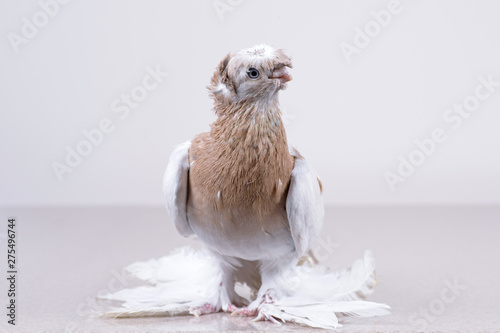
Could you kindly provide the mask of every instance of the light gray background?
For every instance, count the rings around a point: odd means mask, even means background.
[[[235,1],[231,9],[218,16],[212,1],[72,1],[60,7],[57,14],[16,54],[7,37],[10,32],[20,34],[24,17],[31,19],[41,6],[34,1],[4,1],[0,3],[1,60],[0,93],[0,159],[0,205],[162,205],[161,180],[170,152],[178,144],[209,128],[214,118],[206,88],[215,67],[225,54],[262,42],[286,49],[294,59],[293,80],[281,96],[281,103],[286,112],[294,116],[287,124],[289,139],[313,164],[324,181],[326,204],[435,204],[500,203],[500,159],[499,154],[500,88],[455,131],[441,119],[445,111],[474,92],[479,76],[491,75],[500,82],[500,5],[494,1],[401,1],[402,11],[348,64],[339,47],[343,41],[352,45],[356,27],[362,28],[373,19],[371,12],[386,9],[389,1]],[[384,178],[385,171],[397,172],[399,154],[407,157],[416,147],[413,140],[428,138],[435,127],[444,128],[449,138],[392,193]],[[53,161],[65,162],[66,146],[74,147],[84,138],[82,131],[96,128],[103,117],[111,119],[116,127],[71,174],[65,174],[61,183],[50,166]],[[156,64],[170,75],[123,121],[112,110],[112,102],[142,82],[147,66],[156,68]]]
[[[18,330],[68,332],[199,330],[304,330],[292,325],[277,327],[270,323],[251,324],[248,318],[232,318],[223,313],[204,317],[151,318],[136,320],[99,320],[88,315],[98,292],[131,285],[117,283],[115,274],[132,262],[159,257],[182,245],[202,246],[177,234],[162,205],[161,180],[170,152],[178,144],[207,129],[214,118],[205,88],[216,66],[226,53],[264,42],[285,49],[294,59],[293,80],[280,99],[286,113],[289,141],[309,159],[322,177],[327,213],[320,241],[332,240],[339,245],[322,263],[333,269],[348,266],[368,248],[374,251],[380,283],[370,300],[389,303],[392,315],[369,319],[346,319],[344,332],[393,331],[498,331],[500,193],[499,154],[500,88],[480,104],[479,108],[456,131],[441,119],[446,110],[473,94],[481,76],[500,81],[500,2],[490,1],[401,1],[402,11],[348,63],[340,48],[341,43],[352,44],[356,31],[374,20],[371,13],[387,9],[389,1],[307,1],[220,0],[232,7],[220,17],[214,8],[214,0],[192,1],[70,1],[16,53],[7,36],[21,33],[24,17],[30,19],[42,9],[37,1],[0,1],[0,200],[0,253],[5,253],[6,218],[13,216],[18,220],[19,271]],[[393,192],[383,177],[386,171],[397,172],[399,155],[406,157],[417,149],[414,141],[428,138],[436,127],[442,128],[449,138]],[[74,148],[85,138],[81,131],[95,129],[104,118],[111,119],[115,127],[72,172],[59,181],[50,165],[55,161],[64,162],[67,146]],[[170,73],[125,120],[112,111],[112,103],[140,85],[150,66]],[[450,280],[465,286],[452,301],[437,309]],[[1,279],[0,303],[5,303],[6,279]],[[1,311],[0,331],[11,331]],[[423,311],[430,311],[431,318],[422,326]],[[5,260],[0,260],[0,270],[5,273]]]

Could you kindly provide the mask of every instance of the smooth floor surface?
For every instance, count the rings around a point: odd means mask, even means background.
[[[350,266],[354,260],[361,258],[366,249],[371,249],[375,255],[379,284],[369,300],[386,303],[392,307],[392,315],[375,318],[341,318],[341,332],[385,332],[408,331],[468,332],[500,332],[500,207],[484,206],[452,207],[328,207],[324,229],[315,251],[321,263],[333,269]],[[123,267],[134,262],[165,255],[177,247],[187,245],[200,247],[200,243],[179,237],[163,208],[142,207],[138,208],[116,207],[112,208],[15,208],[0,210],[3,221],[0,228],[2,258],[6,258],[7,217],[17,218],[18,277],[17,286],[17,326],[7,325],[6,307],[0,317],[0,331],[55,332],[145,332],[188,331],[320,331],[289,324],[279,326],[269,322],[252,323],[249,318],[235,317],[222,313],[195,318],[191,316],[119,319],[105,319],[93,317],[91,309],[102,306],[94,301],[97,294],[132,286],[136,283],[123,275]],[[5,278],[0,284],[1,303],[5,305],[8,286]],[[1,260],[1,268],[7,275],[6,260]]]

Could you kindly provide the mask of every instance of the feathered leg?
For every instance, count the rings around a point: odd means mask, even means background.
[[[293,254],[276,259],[260,261],[260,272],[262,283],[259,289],[256,299],[245,308],[238,309],[231,314],[234,315],[257,316],[256,320],[268,319],[274,321],[274,319],[265,317],[259,313],[259,309],[265,304],[272,304],[276,300],[289,295],[291,291],[289,287],[293,285],[290,280],[294,278],[294,268],[297,264],[298,261]]]
[[[221,307],[222,311],[227,312],[232,312],[236,308],[242,307],[248,303],[245,299],[237,294],[235,290],[235,274],[238,268],[242,267],[242,263],[237,259],[232,257],[223,256],[215,252],[210,252],[214,257],[218,259],[219,264],[222,274],[222,279],[220,285],[220,299]]]
[[[119,317],[186,314],[189,313],[197,316],[222,310],[227,311],[230,306],[234,304],[241,306],[245,301],[234,292],[234,267],[228,264],[220,257],[206,250],[199,251],[186,247],[175,250],[171,255],[160,258],[134,264],[126,268],[127,272],[138,279],[146,281],[150,284],[130,289],[125,289],[118,292],[102,296],[101,299],[114,300],[123,302],[122,307],[100,314],[106,317]]]
[[[280,262],[262,262],[262,275],[263,283],[257,299],[248,306],[248,310],[240,313],[257,314],[256,320],[264,320],[292,322],[308,326],[329,329],[341,327],[336,314],[366,317],[389,314],[387,305],[364,301],[362,299],[371,293],[376,283],[374,262],[371,252],[367,251],[363,259],[355,262],[351,268],[334,272],[326,273],[322,267],[295,266],[295,260],[280,260]]]

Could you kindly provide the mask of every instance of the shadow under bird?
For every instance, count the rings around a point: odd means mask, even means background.
[[[376,282],[374,259],[369,251],[349,269],[331,272],[316,263],[310,249],[317,238],[323,225],[324,211],[321,182],[315,171],[299,152],[288,144],[278,100],[279,91],[285,89],[292,78],[289,71],[293,63],[283,50],[262,44],[227,55],[217,67],[208,88],[217,117],[209,132],[197,135],[193,140],[177,147],[171,155],[165,174],[163,186],[167,209],[179,233],[186,237],[194,237],[206,244],[206,249],[199,251],[186,247],[176,250],[168,256],[131,265],[127,269],[129,273],[150,285],[120,291],[103,297],[123,301],[123,306],[103,314],[112,317],[184,314],[200,315],[222,311],[237,315],[252,316],[256,320],[287,321],[313,327],[334,328],[341,326],[336,315],[372,316],[388,314],[389,306],[382,304],[364,301],[364,297],[371,293]]]

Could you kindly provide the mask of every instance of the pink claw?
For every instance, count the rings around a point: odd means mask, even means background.
[[[278,323],[274,318],[270,316],[262,315],[257,308],[249,309],[251,308],[238,308],[232,305],[227,309],[233,309],[231,315],[232,316],[238,315],[249,316],[257,316],[253,321],[257,321],[268,320],[273,322]],[[273,290],[268,290],[262,297],[260,301],[260,305],[265,304],[269,304],[274,303]]]
[[[232,310],[231,316],[239,315],[248,316],[256,316],[258,312],[258,310],[256,309],[242,308],[238,308],[234,307],[236,308],[233,312]]]
[[[218,312],[217,308],[214,305],[207,303],[202,306],[197,307],[190,309],[190,313],[197,317],[198,317],[201,315],[213,313]]]
[[[230,304],[226,310],[224,311],[229,313],[230,311],[231,313],[240,309],[241,308],[233,304]]]

